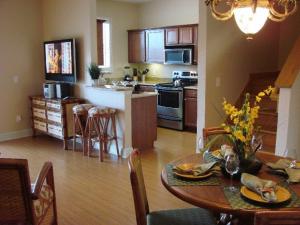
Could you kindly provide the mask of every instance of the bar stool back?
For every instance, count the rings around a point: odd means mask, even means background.
[[[86,134],[85,129],[87,121],[88,111],[89,109],[93,107],[93,105],[91,104],[78,104],[80,105],[76,105],[72,108],[73,112],[73,151],[75,151],[76,147],[76,141],[77,137],[81,138],[82,148],[83,154],[86,155]]]
[[[97,139],[99,142],[100,149],[99,150],[99,159],[102,163],[103,159],[103,152],[104,152],[108,153],[107,146],[108,142],[114,139],[116,143],[117,153],[119,157],[119,151],[117,138],[116,123],[116,110],[114,109],[101,107],[97,106],[99,107],[94,107],[89,110],[88,113],[87,131],[88,145],[88,155],[89,157],[93,147],[92,142],[92,138],[96,136],[92,134],[96,133]],[[108,135],[108,130],[110,123],[111,125],[112,131],[112,135]]]

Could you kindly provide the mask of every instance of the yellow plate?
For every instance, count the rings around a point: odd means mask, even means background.
[[[245,186],[242,186],[240,191],[242,195],[248,199],[258,202],[263,203],[273,204],[282,203],[290,199],[291,197],[291,196],[290,192],[286,189],[280,186],[277,186],[276,197],[277,195],[277,201],[275,202],[268,202],[263,199],[262,199],[260,195],[252,191]]]
[[[208,177],[212,175],[213,173],[210,172],[208,173],[197,176],[190,174],[181,174],[180,172],[174,171],[173,172],[174,174],[180,177],[188,179],[203,179]],[[195,163],[185,163],[177,165],[177,167],[183,170],[185,170],[192,169],[195,165]]]
[[[222,159],[223,157],[221,154],[221,150],[219,149],[212,151],[212,153],[211,153],[213,157],[217,158],[218,159]]]

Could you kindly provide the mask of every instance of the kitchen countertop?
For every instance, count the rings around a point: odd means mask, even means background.
[[[153,86],[159,83],[167,83],[172,82],[172,79],[170,78],[155,78],[151,77],[153,78],[148,78],[146,81],[142,82],[143,81],[138,81],[138,84],[143,85],[148,85]]]
[[[156,92],[144,92],[135,94],[133,92],[132,97],[133,98],[140,98],[145,97],[156,96],[159,94]]]
[[[198,88],[198,86],[194,86],[196,85],[192,86],[188,86],[184,87],[184,89],[197,90]]]

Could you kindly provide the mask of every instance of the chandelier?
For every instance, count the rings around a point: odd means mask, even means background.
[[[233,15],[240,30],[251,38],[251,36],[261,30],[268,18],[273,21],[280,22],[286,19],[287,17],[295,12],[297,8],[297,0],[205,0],[206,5],[210,6],[213,17],[217,19],[224,21],[230,19]]]

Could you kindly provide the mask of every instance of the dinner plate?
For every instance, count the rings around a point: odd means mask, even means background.
[[[277,201],[275,202],[268,202],[265,200],[258,194],[249,189],[245,186],[242,186],[240,191],[241,195],[248,199],[252,200],[256,202],[262,203],[275,204],[282,203],[290,199],[291,197],[291,196],[290,192],[286,189],[280,186],[277,186],[276,194],[277,198]]]
[[[175,170],[172,172],[177,176],[188,179],[203,179],[208,177],[212,175],[214,174],[211,172],[206,173],[201,175],[196,176],[191,174],[187,174],[181,173]],[[185,170],[192,169],[195,165],[195,163],[184,163],[177,165],[177,167],[183,170]]]

